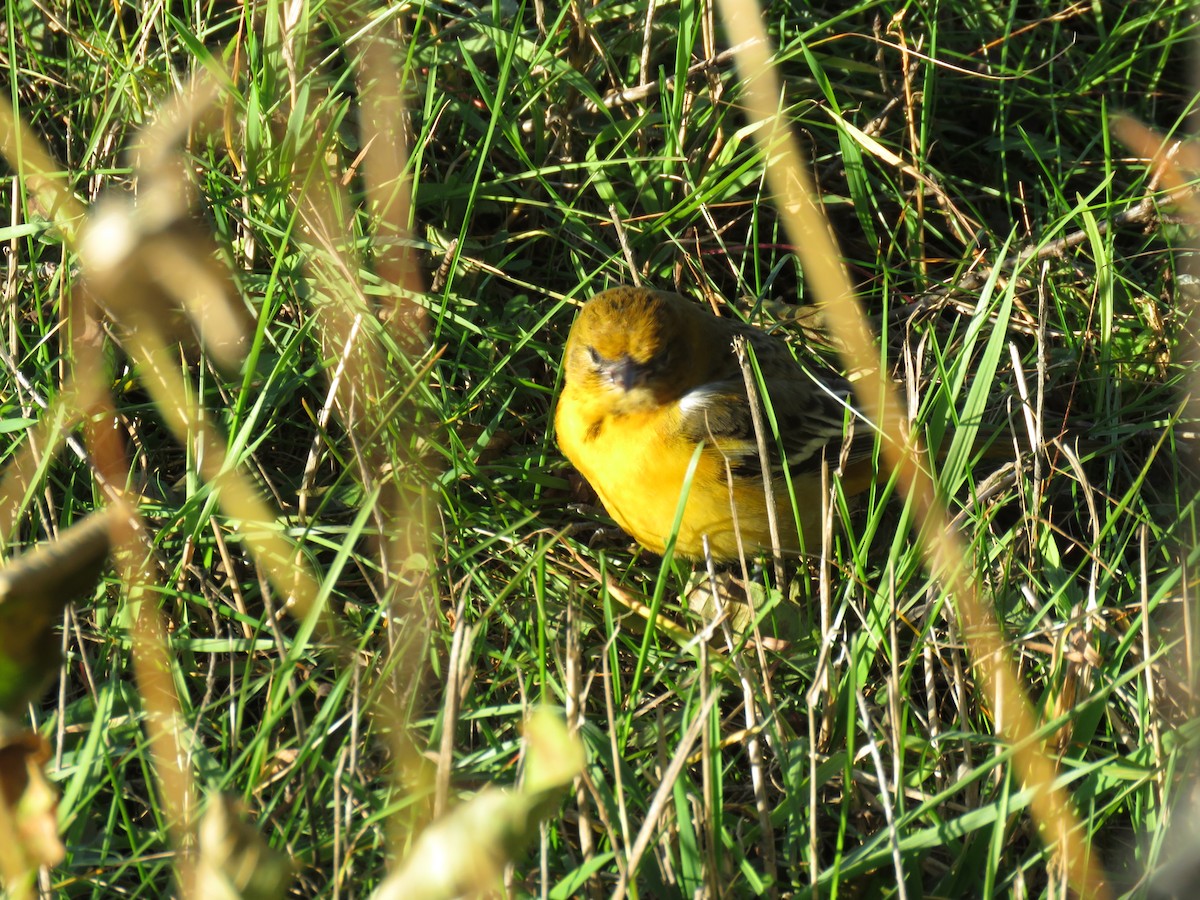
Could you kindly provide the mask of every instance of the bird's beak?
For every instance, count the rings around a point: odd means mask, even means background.
[[[641,368],[630,356],[625,356],[611,364],[608,368],[608,374],[613,383],[626,392],[630,391],[641,379]]]

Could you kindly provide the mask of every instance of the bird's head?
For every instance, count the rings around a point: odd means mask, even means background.
[[[635,287],[618,287],[596,294],[582,307],[571,329],[564,363],[567,383],[580,387],[618,414],[642,411],[676,400],[693,385],[687,384],[694,331],[686,300],[675,295]]]

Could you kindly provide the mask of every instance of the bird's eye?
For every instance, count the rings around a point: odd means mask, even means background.
[[[602,358],[598,351],[593,347],[589,346],[587,349],[590,359],[593,365],[598,366],[601,364]]]

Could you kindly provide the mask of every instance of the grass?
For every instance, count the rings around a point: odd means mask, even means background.
[[[222,794],[238,798],[266,842],[292,860],[296,896],[368,895],[442,809],[527,775],[520,726],[535,705],[563,707],[585,750],[584,775],[501,876],[511,895],[752,896],[1062,896],[1064,861],[1029,818],[1031,796],[1000,732],[1010,713],[986,701],[953,597],[924,568],[911,531],[921,523],[889,482],[851,499],[830,486],[826,561],[789,564],[786,593],[769,566],[749,568],[756,596],[788,629],[783,648],[754,647],[690,611],[691,566],[661,562],[617,534],[559,456],[550,427],[561,351],[575,303],[612,284],[640,279],[797,337],[798,350],[836,359],[772,202],[720,21],[707,4],[370,8],[333,3],[135,7],[83,2],[49,18],[36,2],[9,3],[1,29],[12,106],[48,147],[81,202],[154,184],[153,151],[121,155],[165,102],[206,66],[232,72],[211,112],[187,130],[185,165],[247,321],[240,369],[188,350],[169,358],[219,441],[174,437],[145,354],[112,328],[101,387],[111,392],[153,554],[153,577],[111,576],[64,616],[62,681],[29,709],[29,723],[49,741],[64,859],[38,876],[47,894],[157,896],[173,891],[191,816]],[[1035,711],[1042,742],[1115,896],[1144,896],[1162,867],[1195,854],[1188,809],[1194,737],[1193,571],[1196,554],[1189,259],[1195,243],[1171,209],[1123,227],[1113,219],[1159,189],[1148,166],[1115,140],[1109,116],[1124,110],[1177,139],[1193,111],[1187,64],[1194,19],[1188,4],[984,6],[950,1],[936,4],[862,3],[839,12],[780,4],[766,9],[788,120],[806,153],[856,288],[880,333],[879,358],[901,381],[911,423],[942,456],[935,472]],[[68,380],[67,310],[81,292],[79,262],[29,181],[10,174],[1,398],[8,474]],[[105,501],[92,459],[39,449],[25,490],[11,496],[9,547],[51,535]],[[213,469],[217,449],[274,507],[278,533],[299,550],[328,618],[283,615],[288,582]],[[410,239],[372,185],[371,147],[390,79],[405,97],[413,201]],[[148,605],[161,610],[183,789],[175,796],[153,747],[156,696],[139,665],[138,623]],[[407,251],[419,260],[429,348],[413,347],[394,273]],[[379,43],[393,52],[385,80],[359,63]],[[465,825],[450,845],[470,858],[475,834]],[[357,348],[343,351],[355,312]]]

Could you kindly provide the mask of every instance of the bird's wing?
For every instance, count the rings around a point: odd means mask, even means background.
[[[830,447],[829,461],[835,464],[840,453],[851,390],[849,384],[837,376],[809,375],[793,361],[785,377],[765,377],[766,393],[777,424],[780,441],[776,443],[769,431],[769,418],[764,415],[765,441],[774,465],[778,465],[781,450],[787,467],[794,472],[815,470],[821,464],[824,449]],[[739,376],[702,385],[684,395],[679,402],[682,432],[691,442],[705,441],[725,454],[734,468],[747,475],[762,471],[752,414],[743,379]],[[851,459],[864,458],[871,452],[870,434],[860,437],[867,429],[859,428],[851,448]]]

